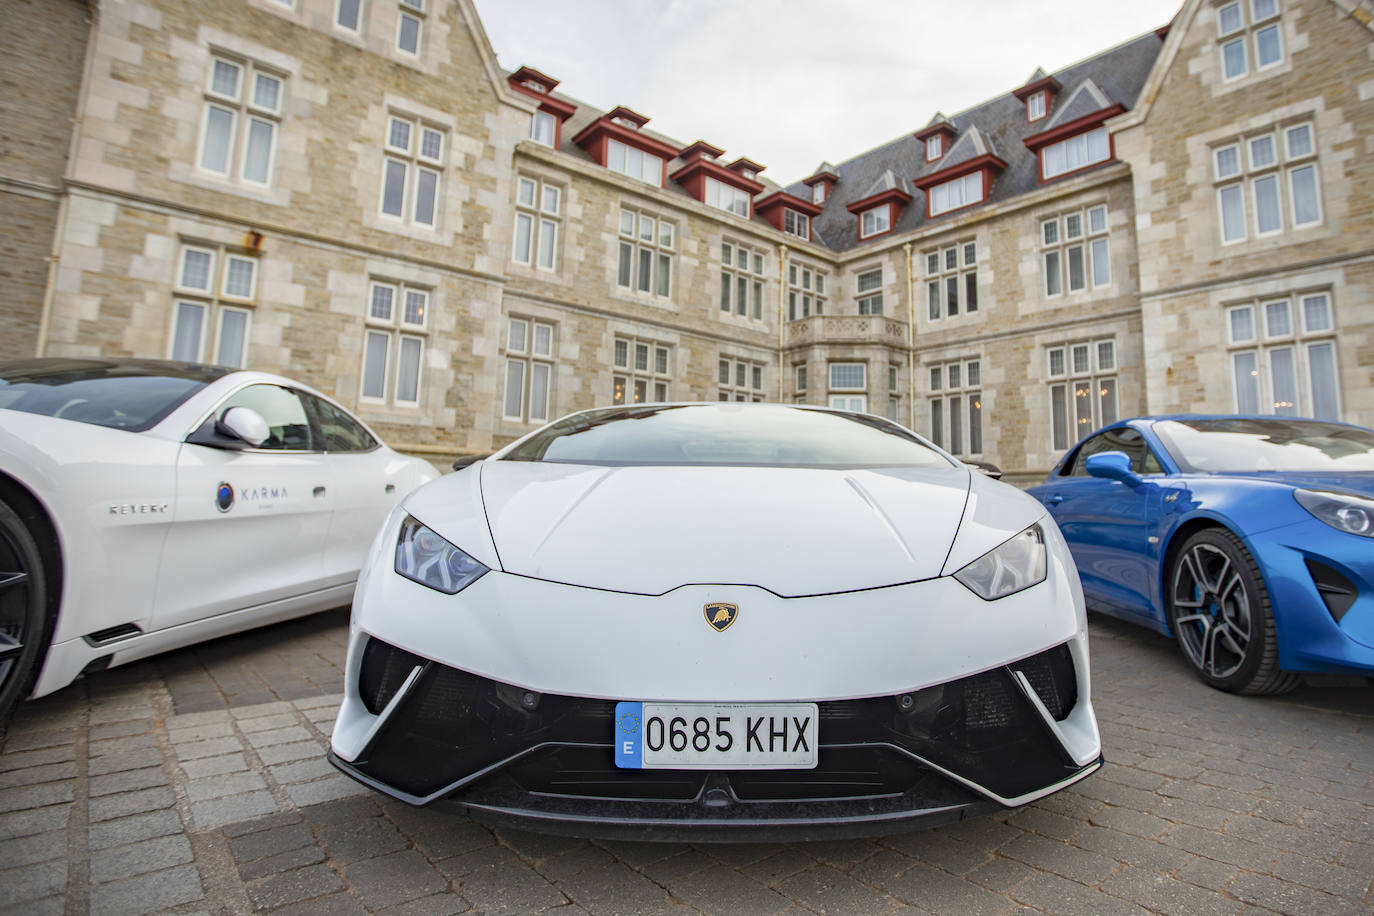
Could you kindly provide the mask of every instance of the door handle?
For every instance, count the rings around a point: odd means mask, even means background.
[[[1064,496],[1056,494],[1048,498],[1046,501],[1049,506],[1056,506],[1063,502]]]
[[[316,486],[313,490],[313,496],[318,498],[326,495],[326,488],[323,486]]]

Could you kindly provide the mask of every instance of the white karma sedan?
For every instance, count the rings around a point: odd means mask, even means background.
[[[461,805],[481,819],[584,835],[708,840],[832,837],[899,830],[1031,802],[1094,772],[1102,764],[1099,735],[1090,701],[1085,611],[1077,573],[1058,529],[1037,501],[966,467],[897,424],[871,416],[819,408],[733,403],[604,408],[570,415],[405,498],[378,535],[355,594],[344,698],[332,736],[331,761],[358,780],[411,804]]]
[[[428,463],[389,450],[360,422],[320,393],[278,376],[211,366],[150,360],[50,358],[0,363],[0,731],[15,703],[27,693],[40,696],[67,685],[83,671],[118,665],[190,643],[348,603],[369,544],[389,512],[407,492],[438,475]]]

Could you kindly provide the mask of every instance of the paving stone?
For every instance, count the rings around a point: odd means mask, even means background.
[[[140,841],[129,845],[113,847],[94,851],[90,857],[91,880],[98,885],[127,877],[184,864],[193,859],[190,843],[184,836],[175,835]]]
[[[373,794],[341,799],[301,808],[302,815],[307,822],[318,827],[341,823],[354,819],[378,816],[383,811],[378,802],[380,797]]]
[[[1054,874],[1040,873],[1019,884],[1009,892],[1014,899],[1033,907],[1061,916],[1149,916],[1149,911],[1133,903],[1113,897],[1073,880],[1069,880]]]
[[[297,720],[294,714],[287,712],[254,718],[240,719],[238,725],[243,732],[249,734],[271,731],[298,725]]]
[[[1282,857],[1272,870],[1274,877],[1294,882],[1352,900],[1364,900],[1369,896],[1374,883],[1374,874],[1367,870],[1350,868],[1326,863],[1306,855],[1290,852]]]
[[[460,814],[428,808],[418,808],[398,802],[392,801],[384,806],[388,818],[397,825],[426,856],[435,861],[496,844],[496,840],[491,830]],[[637,862],[654,861],[672,853],[664,844],[645,844],[636,844],[662,854],[645,859],[632,857],[626,860],[633,868]]]
[[[380,816],[348,821],[321,829],[321,840],[335,863],[344,864],[384,855],[407,848],[410,844],[390,821]]]
[[[227,718],[222,721],[209,722],[182,728],[176,728],[168,727],[168,738],[174,746],[194,743],[205,740],[237,737],[233,725]]]
[[[1197,855],[1225,862],[1258,872],[1267,872],[1279,858],[1280,852],[1275,848],[1184,825],[1176,825],[1162,838],[1162,842],[1180,848]]]
[[[88,834],[88,845],[91,850],[101,850],[149,839],[182,833],[183,827],[181,820],[174,810],[160,810],[89,825]]]
[[[89,776],[94,777],[115,773],[161,766],[164,758],[161,752],[155,748],[144,748],[136,751],[93,756],[89,760],[87,770]]]
[[[155,727],[152,718],[138,718],[101,724],[92,725],[89,732],[90,740],[98,740],[147,734],[151,733]]]
[[[336,775],[306,783],[285,786],[284,789],[293,803],[300,807],[306,807],[351,796],[366,795],[373,790],[341,774]]]
[[[550,880],[561,883],[589,871],[597,870],[614,863],[613,857],[604,849],[585,842],[579,846],[556,855],[547,857],[536,863],[535,868],[541,875]]]
[[[74,761],[41,764],[7,770],[0,770],[0,791],[15,787],[39,785],[56,781],[71,779],[77,775]]]
[[[242,745],[238,738],[234,736],[195,741],[174,745],[173,750],[179,761],[186,761],[226,754],[242,750]]]
[[[252,772],[245,772],[209,776],[189,781],[186,787],[187,796],[193,803],[266,789],[267,785],[262,776]]]
[[[376,909],[401,903],[446,889],[449,883],[418,853],[411,849],[375,858],[370,858],[347,866],[345,874],[351,889],[369,909]]]
[[[231,719],[227,710],[217,710],[186,714],[177,714],[165,719],[164,726],[171,733],[179,730],[224,723]]]
[[[273,779],[282,784],[290,784],[306,782],[328,776],[338,775],[340,773],[323,755],[289,764],[284,764],[271,767],[269,771]]]
[[[74,744],[20,752],[7,749],[0,755],[0,773],[6,773],[45,765],[58,764],[75,760],[75,749]]]
[[[743,867],[741,871],[763,884],[772,887],[778,882],[810,867],[816,863],[816,859],[795,847],[788,846],[767,857]],[[892,875],[910,866],[911,860],[907,857],[885,849],[852,867],[851,873],[858,880],[868,883],[874,883],[869,876],[882,866],[873,861],[881,856],[901,861],[901,867],[892,871]],[[860,873],[870,863],[874,863],[870,870]],[[623,856],[617,856],[623,861]]]
[[[307,710],[319,708],[327,708],[336,713],[342,702],[343,694],[325,694],[319,696],[303,698],[294,702],[295,707],[302,710]]]
[[[918,864],[885,883],[884,889],[901,901],[929,913],[942,914],[999,913],[1009,907],[1007,898],[970,881],[923,864]]]
[[[1235,900],[1164,874],[1136,868],[1125,868],[1102,883],[1102,891],[1168,916],[1206,916],[1236,913],[1237,907]]]
[[[465,912],[471,908],[458,894],[445,892],[411,901],[377,911],[385,916],[448,916]],[[562,907],[547,912],[554,913],[561,913]],[[570,912],[567,916],[574,916]]]
[[[236,861],[241,863],[253,861],[306,845],[315,845],[315,835],[301,823],[292,823],[231,838],[229,844],[230,851]]]
[[[94,797],[166,785],[167,777],[161,766],[126,771],[91,777],[88,783],[88,795]]]
[[[1095,885],[1119,868],[1115,861],[1097,853],[1087,851],[1065,843],[1037,836],[1027,835],[1012,841],[1001,850],[1002,854],[1038,868],[1087,885]]]
[[[318,757],[325,753],[324,747],[315,740],[308,740],[268,746],[255,749],[263,763],[269,766],[284,763]]]
[[[245,754],[239,752],[213,757],[209,757],[186,761],[179,763],[179,767],[189,780],[194,780],[231,773],[248,771],[249,767]]]
[[[175,797],[171,788],[166,786],[161,786],[141,790],[125,792],[92,799],[89,806],[89,816],[91,823],[118,818],[133,814],[169,808],[175,804]]]
[[[786,879],[775,887],[778,891],[812,912],[827,914],[873,913],[885,909],[888,903],[886,895],[831,867],[818,865]]]
[[[74,795],[74,785],[70,780],[36,785],[29,785],[0,790],[0,814],[46,807],[52,805],[72,802]]]
[[[21,904],[65,893],[68,879],[67,864],[64,860],[27,865],[0,870],[0,886],[3,890],[3,898],[7,903]]]
[[[321,864],[285,872],[258,880],[248,885],[248,895],[259,909],[272,909],[344,889],[344,882],[333,868]]]
[[[76,730],[68,727],[47,729],[32,729],[12,726],[4,741],[4,750],[8,753],[74,745],[77,735]]]
[[[293,811],[284,811],[239,821],[222,826],[219,831],[229,838],[235,838],[272,829],[289,824],[300,823],[302,819],[300,813]]]
[[[1176,871],[1176,875],[1179,879],[1213,891],[1221,891],[1228,886],[1238,873],[1238,869],[1232,865],[1203,857],[1199,857]]]
[[[198,870],[190,865],[139,876],[102,886],[98,894],[93,894],[90,903],[90,911],[93,916],[146,913],[165,909],[205,898]]]
[[[237,720],[244,720],[282,714],[289,714],[293,708],[290,703],[282,701],[231,707],[230,714]]]
[[[1035,870],[1020,862],[999,855],[968,874],[967,879],[998,893],[1005,893],[1018,884],[1036,874]]]
[[[486,865],[468,870],[458,880],[457,892],[475,909],[484,914],[516,914],[533,912],[558,906],[567,902],[567,898],[551,883],[515,857],[510,851],[502,849],[504,855],[499,867]],[[453,867],[457,864],[451,859],[438,864],[439,870],[450,877],[455,877],[445,866]],[[482,855],[480,851],[466,856]]]
[[[327,857],[324,850],[316,845],[312,844],[292,849],[239,865],[238,870],[241,879],[246,882],[324,862]]]
[[[1092,824],[1147,839],[1154,839],[1164,834],[1172,824],[1165,819],[1126,808],[1106,806],[1091,815],[1088,819]]]
[[[1242,901],[1294,916],[1336,916],[1340,914],[1368,914],[1369,910],[1361,901],[1343,900],[1333,895],[1295,883],[1283,881],[1276,878],[1251,872],[1242,872],[1228,887],[1229,892]]]
[[[0,862],[6,868],[37,864],[65,858],[68,850],[67,832],[58,830],[48,833],[0,841]],[[0,893],[0,902],[3,902],[3,893]]]
[[[364,914],[368,912],[356,898],[346,893],[337,893],[289,905],[273,911],[273,916],[351,916],[351,914]]]
[[[1088,826],[1073,839],[1073,845],[1124,863],[1161,872],[1171,872],[1187,864],[1193,857],[1190,853],[1158,842],[1143,839],[1106,828]]]
[[[271,793],[263,790],[192,803],[191,808],[193,819],[198,829],[206,829],[278,811],[278,805]]]

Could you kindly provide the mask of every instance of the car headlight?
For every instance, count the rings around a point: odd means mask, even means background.
[[[1338,530],[1368,538],[1374,538],[1374,500],[1342,492],[1296,489],[1293,494],[1298,503],[1320,521]]]
[[[1044,532],[1040,525],[1036,523],[954,573],[954,578],[985,600],[995,600],[1018,592],[1041,582],[1046,578],[1047,561]]]
[[[461,550],[412,517],[407,516],[401,526],[395,553],[395,572],[418,583],[451,595],[460,591],[489,571],[488,567]]]

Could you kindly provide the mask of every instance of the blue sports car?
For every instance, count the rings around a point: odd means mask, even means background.
[[[1068,451],[1043,484],[1030,490],[1050,511],[1071,547],[1089,607],[1175,636],[1186,659],[1205,682],[1219,689],[1246,694],[1280,693],[1298,685],[1300,672],[1374,674],[1374,430],[1340,423],[1283,417],[1177,415],[1126,419],[1095,432]]]

